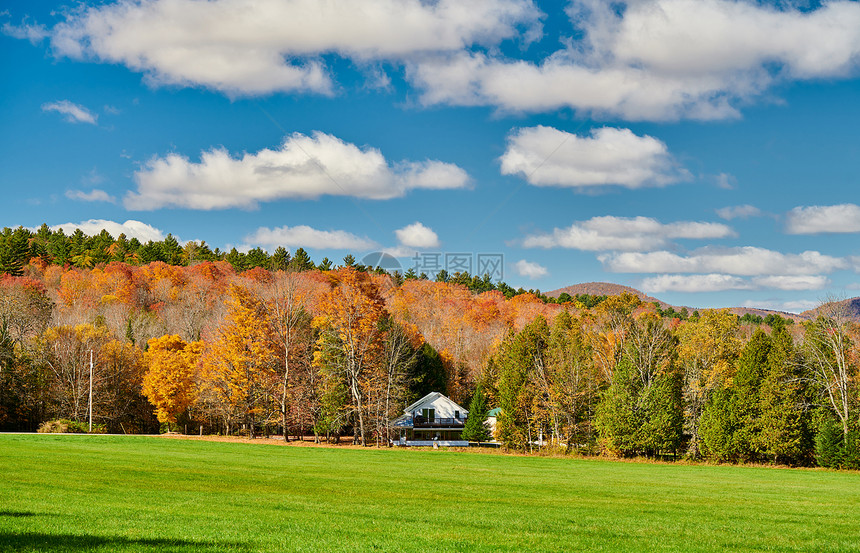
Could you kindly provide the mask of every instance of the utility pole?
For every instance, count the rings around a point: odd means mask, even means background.
[[[92,431],[92,414],[93,392],[93,352],[91,348],[90,352],[90,361],[89,384],[89,425],[88,432],[91,433]]]

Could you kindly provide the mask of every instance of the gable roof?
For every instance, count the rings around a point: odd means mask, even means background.
[[[411,413],[415,408],[424,403],[429,402],[435,401],[436,399],[443,398],[449,402],[458,410],[465,412],[467,412],[467,410],[443,394],[439,392],[431,392],[409,406],[404,409],[404,413]]]

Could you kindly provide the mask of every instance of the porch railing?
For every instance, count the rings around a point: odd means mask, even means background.
[[[438,417],[430,418],[419,415],[413,417],[413,428],[461,428],[465,426],[466,417],[454,418],[442,418]]]

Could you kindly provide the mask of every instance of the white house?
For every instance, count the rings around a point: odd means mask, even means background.
[[[438,392],[432,392],[404,409],[404,414],[393,421],[393,426],[398,432],[397,444],[407,446],[445,446],[464,447],[469,445],[468,441],[460,439],[468,415],[468,411],[444,395]]]
[[[501,409],[497,407],[488,411],[487,416],[487,420],[485,421],[485,425],[490,432],[491,437],[491,441],[496,441],[496,432],[497,418],[501,411]]]

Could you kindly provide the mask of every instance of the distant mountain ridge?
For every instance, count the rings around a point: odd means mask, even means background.
[[[820,309],[835,306],[844,308],[844,315],[854,321],[860,322],[860,297],[856,297],[827,303],[821,306],[803,312],[799,315],[807,319],[812,318],[816,316]]]
[[[643,292],[634,288],[628,286],[604,282],[590,282],[572,285],[548,292],[544,295],[551,297],[558,298],[561,294],[566,293],[572,296],[579,294],[586,294],[594,296],[607,295],[619,295],[623,293],[628,293],[637,296],[644,302],[652,303],[657,302],[661,305],[661,309],[671,306],[670,305],[656,298],[649,296]]]
[[[557,298],[564,292],[572,296],[579,294],[598,295],[618,295],[624,293],[630,293],[640,298],[644,302],[650,303],[657,302],[662,310],[671,307],[677,311],[685,308],[689,312],[703,309],[689,306],[677,306],[669,304],[632,287],[606,282],[591,282],[572,285],[545,293],[547,296]],[[782,311],[758,308],[744,307],[728,307],[729,311],[739,316],[750,314],[764,317],[773,314],[798,321],[807,319],[814,315],[814,310],[806,311],[800,314],[790,313]],[[860,321],[860,297],[844,301],[849,304],[847,311],[851,319]]]

